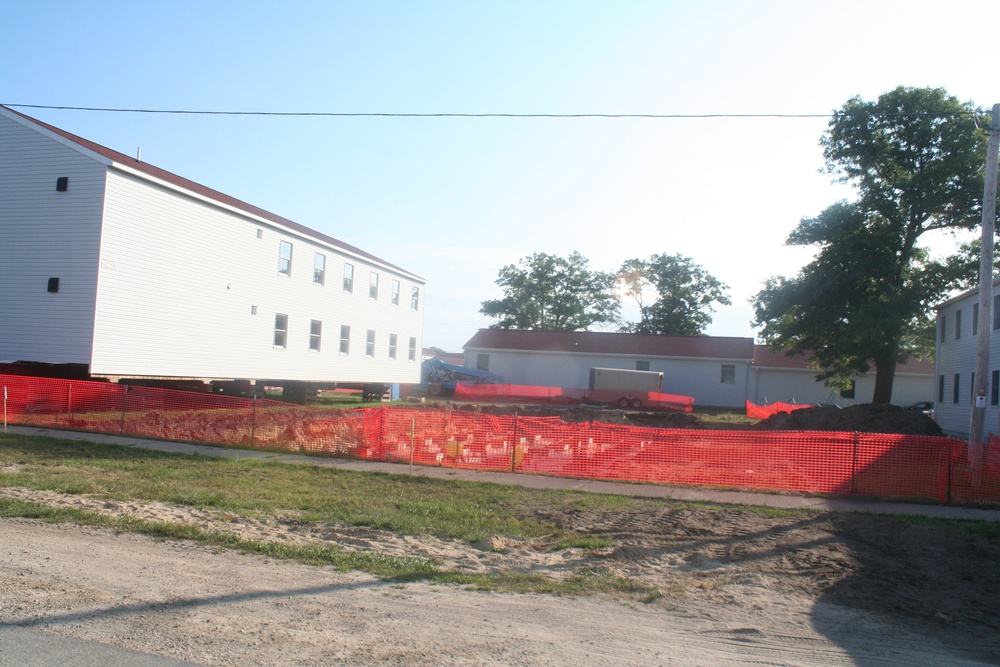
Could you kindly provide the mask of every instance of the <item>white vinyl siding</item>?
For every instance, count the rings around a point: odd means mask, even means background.
[[[421,316],[408,310],[405,315],[387,305],[340,291],[315,291],[312,272],[293,271],[289,277],[275,274],[275,246],[257,239],[249,223],[227,212],[161,188],[153,188],[132,176],[112,171],[109,183],[104,256],[115,263],[116,271],[101,274],[94,372],[179,377],[289,378],[304,381],[419,382],[419,372],[360,355],[318,357],[309,350],[310,320],[333,322],[361,330],[392,327],[406,331],[420,331]],[[267,312],[288,314],[287,349],[272,349],[273,321],[249,316],[251,303]],[[299,253],[325,252],[328,261],[335,251],[314,245],[308,238],[290,239]],[[141,226],[133,224],[136,209],[154,212]],[[203,253],[193,256],[184,240],[196,238]],[[358,259],[345,264],[364,266]],[[134,346],[127,341],[143,341]]]
[[[95,159],[0,114],[0,362],[21,360],[85,364],[90,363],[99,258],[105,166]],[[59,292],[47,293],[49,278],[59,277]],[[67,191],[56,192],[57,178],[68,177]]]

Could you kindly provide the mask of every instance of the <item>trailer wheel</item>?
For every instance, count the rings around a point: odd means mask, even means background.
[[[628,397],[622,397],[617,402],[618,406],[622,409],[627,409],[630,404]]]
[[[641,400],[637,398],[633,398],[630,403],[631,408],[636,410],[641,409],[643,405]]]

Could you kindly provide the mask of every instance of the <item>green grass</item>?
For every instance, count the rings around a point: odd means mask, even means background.
[[[21,487],[121,500],[159,501],[257,518],[291,517],[300,522],[330,522],[484,544],[495,536],[519,540],[542,538],[548,549],[603,549],[615,546],[610,538],[567,531],[543,517],[568,510],[615,509],[629,511],[661,501],[574,492],[529,490],[515,487],[395,475],[361,473],[304,465],[291,465],[249,460],[220,459],[42,437],[0,435],[0,486]],[[109,518],[102,515],[0,498],[0,517],[22,517],[105,526],[124,532],[137,532],[165,538],[191,540],[245,552],[368,572],[381,578],[397,581],[421,580],[464,585],[474,589],[571,594],[616,592],[654,600],[656,591],[598,570],[581,570],[562,582],[520,572],[477,574],[444,570],[426,559],[389,557],[376,553],[345,552],[331,546],[300,546],[247,540],[178,523],[154,523],[131,518]]]

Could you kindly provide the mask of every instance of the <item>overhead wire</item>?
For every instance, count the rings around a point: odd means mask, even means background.
[[[798,113],[717,113],[686,114],[628,113],[501,113],[497,112],[479,113],[442,112],[434,113],[402,112],[297,112],[275,111],[236,111],[95,107],[9,103],[0,103],[4,106],[14,108],[122,113],[193,115],[254,116],[267,117],[336,117],[435,118],[487,118],[542,119],[726,119],[734,118],[765,119],[794,119],[827,118],[835,116],[837,112],[820,114]],[[949,116],[977,115],[972,112],[928,113],[884,114],[885,117],[922,115],[927,116]]]

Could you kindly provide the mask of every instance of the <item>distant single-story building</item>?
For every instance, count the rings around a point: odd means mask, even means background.
[[[856,378],[854,396],[832,391],[825,383],[816,381],[817,370],[809,367],[807,358],[770,352],[748,337],[678,336],[591,332],[565,332],[481,329],[463,346],[466,366],[496,373],[512,384],[588,388],[591,368],[614,368],[663,372],[663,392],[694,397],[697,405],[743,409],[747,400],[759,404],[777,402],[847,404],[870,401],[874,385],[874,376]],[[933,400],[933,366],[927,363],[913,363],[899,366],[894,387],[893,402],[900,405]]]

